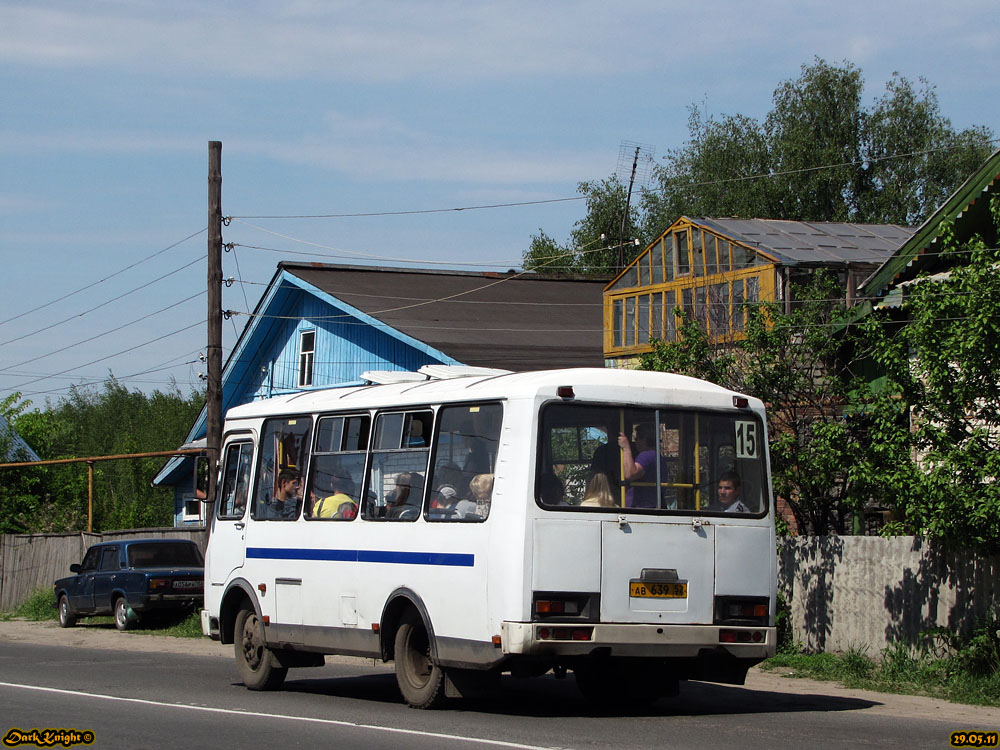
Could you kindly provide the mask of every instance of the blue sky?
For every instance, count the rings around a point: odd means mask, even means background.
[[[984,124],[1000,134],[1000,99],[992,82],[1000,65],[1000,6],[993,0],[962,2],[673,2],[669,0],[440,2],[193,2],[0,0],[0,354],[0,398],[17,389],[38,406],[64,396],[70,385],[102,381],[110,370],[131,388],[164,390],[172,377],[184,393],[198,384],[205,333],[207,166],[209,140],[223,141],[223,214],[238,217],[400,212],[573,198],[577,182],[615,173],[623,140],[654,146],[656,157],[685,143],[688,106],[696,102],[711,114],[766,115],[776,86],[818,56],[832,62],[851,61],[863,70],[870,104],[894,72],[935,85],[942,110],[957,129]],[[224,307],[247,312],[282,259],[500,269],[516,267],[532,235],[540,228],[562,242],[584,209],[581,200],[482,210],[328,219],[235,219],[223,239],[243,246],[224,256],[224,276],[243,280],[224,290]],[[226,353],[247,318],[225,322]]]

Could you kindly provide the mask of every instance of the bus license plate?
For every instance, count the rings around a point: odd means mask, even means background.
[[[635,581],[630,581],[629,587],[630,591],[629,596],[635,598],[687,598],[687,583],[659,583]]]

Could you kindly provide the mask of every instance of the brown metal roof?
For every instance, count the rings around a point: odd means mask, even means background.
[[[880,265],[913,235],[915,229],[895,224],[860,224],[829,222],[808,222],[764,219],[748,219],[692,218],[691,221],[759,249],[775,257],[785,265],[837,265],[849,263]]]
[[[441,351],[462,363],[521,371],[556,367],[603,366],[603,335],[602,290],[608,279],[385,268],[338,265],[282,263],[280,268],[359,311]]]

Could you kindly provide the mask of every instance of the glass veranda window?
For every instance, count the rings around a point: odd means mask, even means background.
[[[543,409],[535,488],[538,504],[552,510],[616,511],[624,508],[640,512],[679,513],[731,513],[756,516],[765,512],[770,494],[765,472],[763,430],[756,416],[748,412],[716,412],[676,409],[650,409],[572,404],[552,404]],[[625,463],[629,460],[642,471],[628,471]]]

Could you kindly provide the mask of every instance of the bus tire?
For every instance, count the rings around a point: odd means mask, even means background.
[[[76,623],[76,617],[71,610],[67,595],[63,594],[59,597],[58,608],[58,617],[59,625],[64,628],[73,627]]]
[[[260,618],[250,606],[244,605],[236,616],[234,632],[234,647],[237,666],[243,684],[250,690],[261,691],[278,689],[282,684],[287,674],[287,668],[279,666],[267,647]]]
[[[407,704],[414,708],[427,709],[441,706],[445,700],[444,681],[444,673],[441,667],[433,663],[430,653],[430,641],[427,629],[418,613],[411,609],[404,614],[395,635],[394,646],[394,664],[397,683],[403,698]]]

